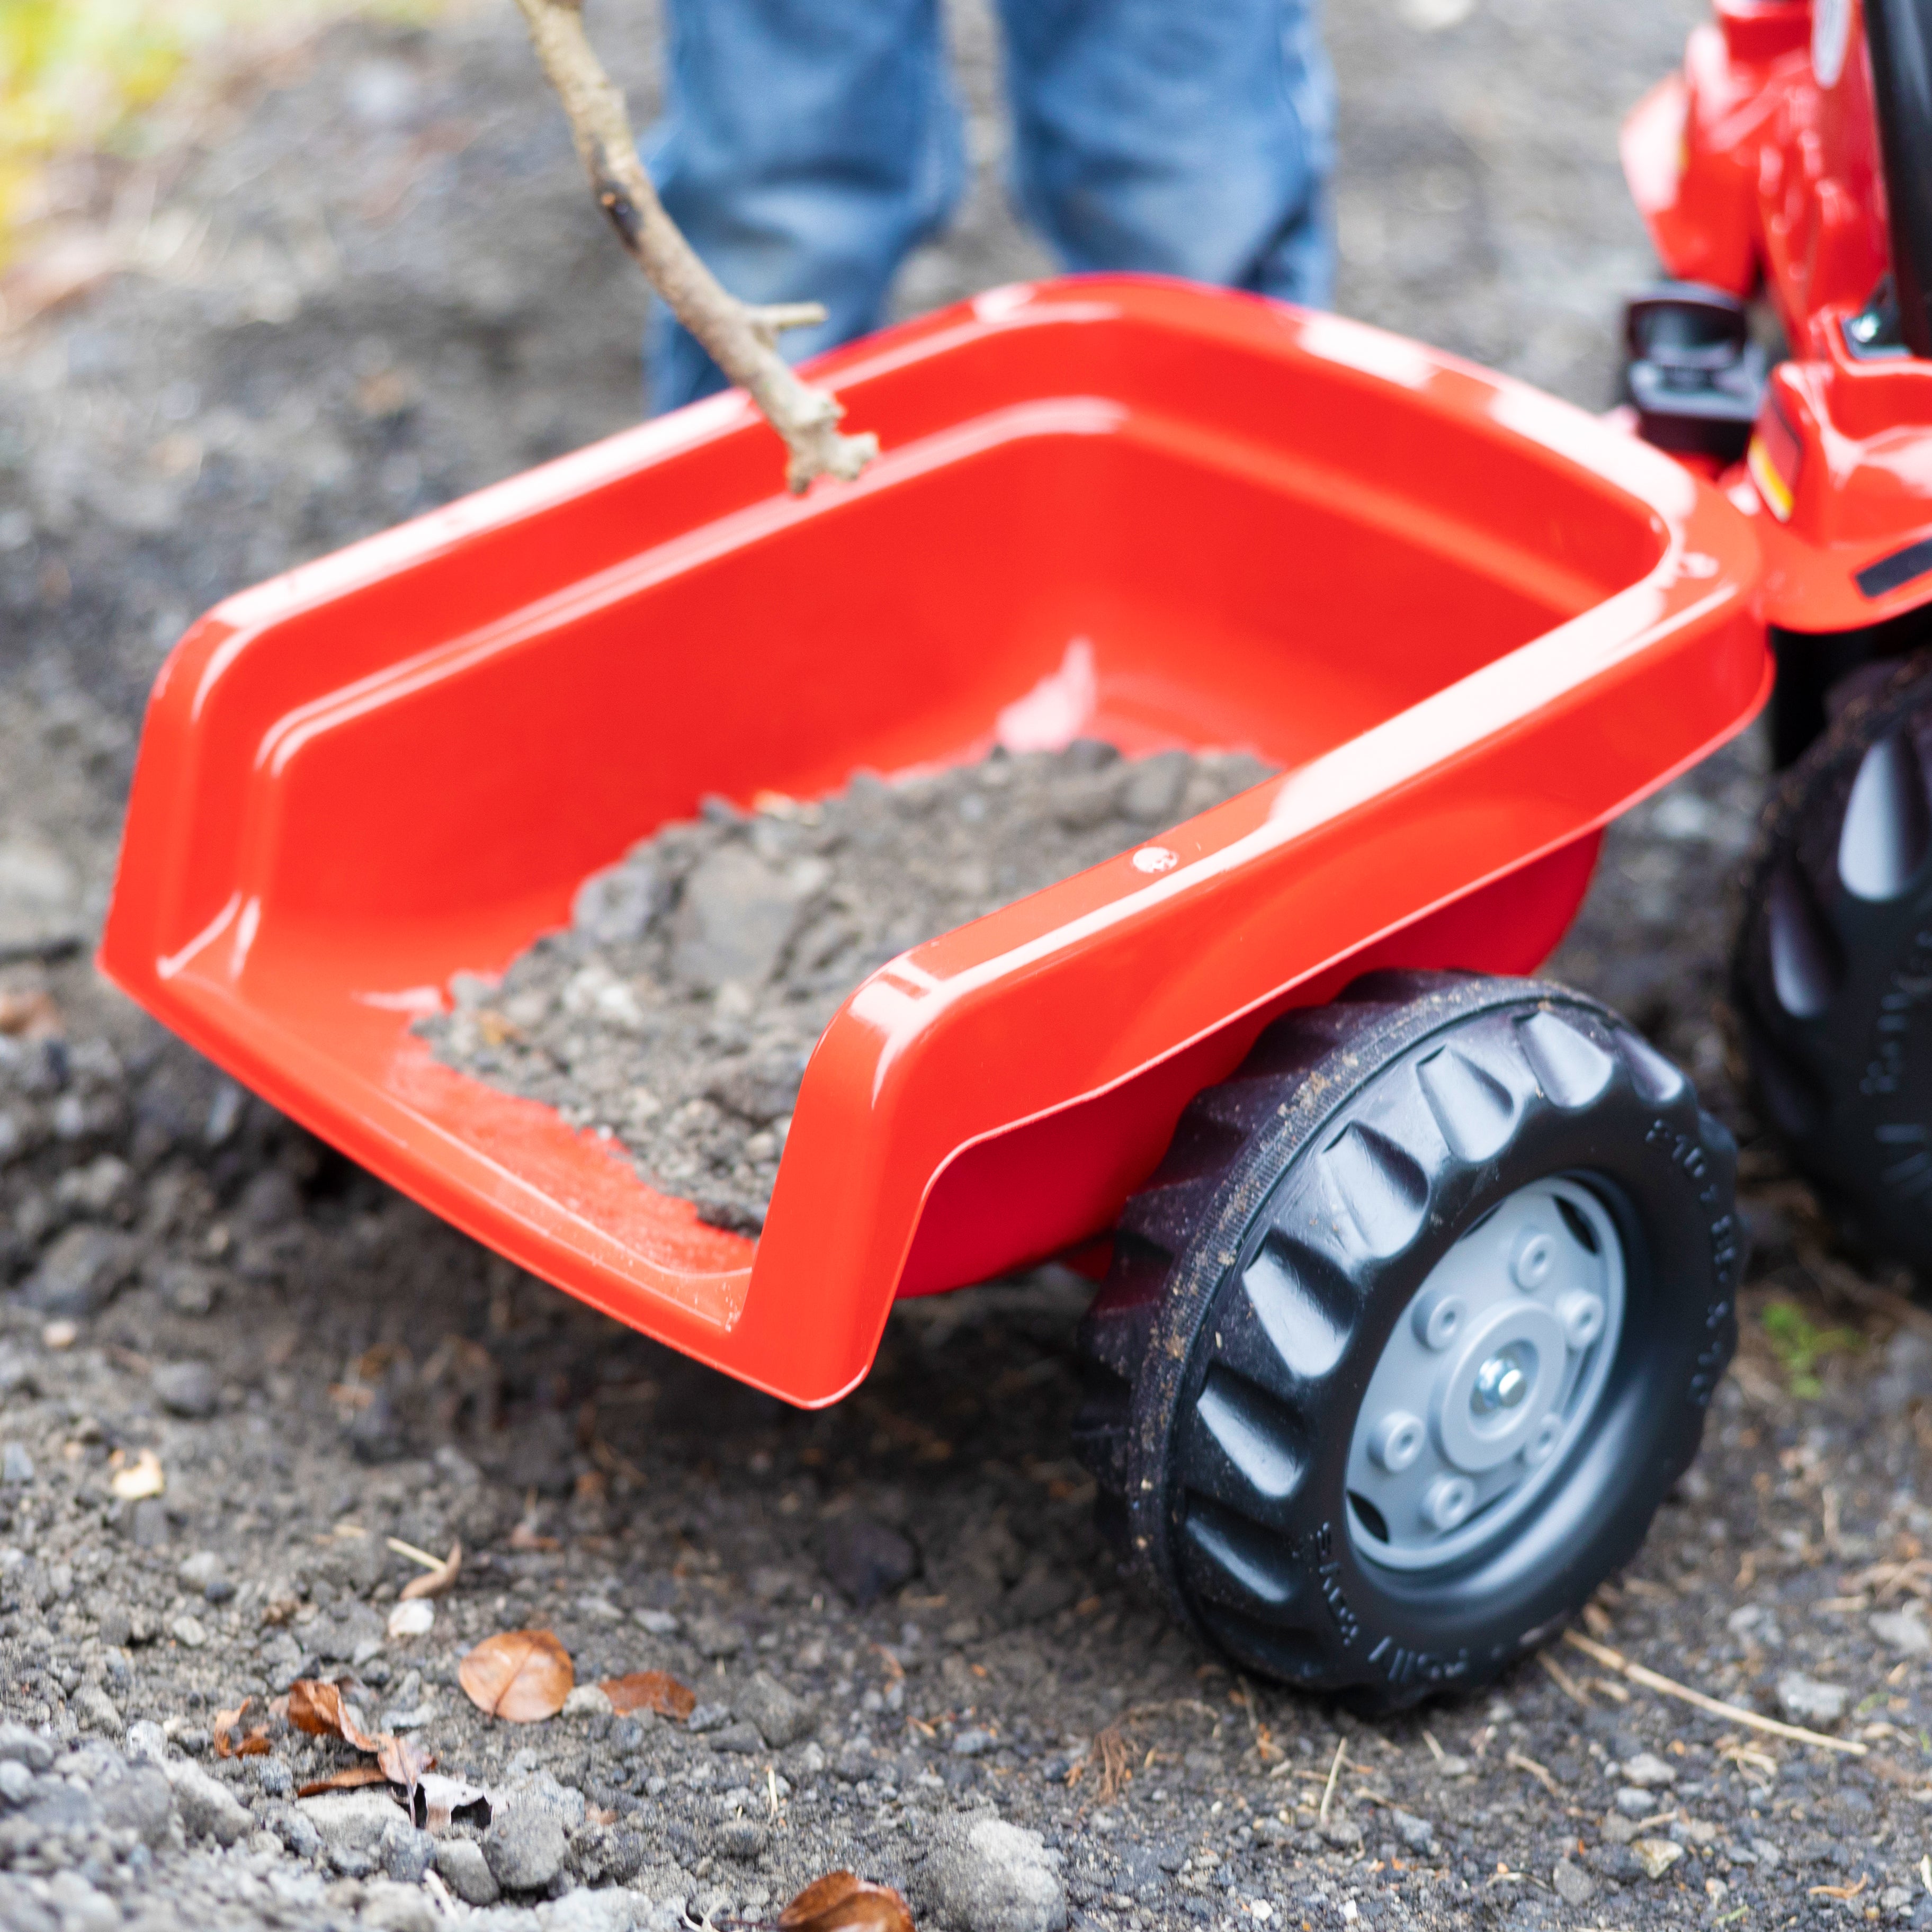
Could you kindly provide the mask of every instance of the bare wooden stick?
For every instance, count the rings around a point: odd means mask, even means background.
[[[776,351],[776,337],[784,328],[815,325],[826,319],[824,308],[810,302],[762,306],[742,302],[722,288],[666,213],[638,155],[622,94],[610,80],[584,34],[581,0],[517,0],[539,59],[562,105],[593,192],[626,247],[662,298],[731,380],[745,387],[788,448],[788,485],[799,494],[818,475],[855,478],[879,450],[874,435],[845,436],[838,428],[843,408],[830,394],[802,382]]]
[[[1752,1710],[1711,1697],[1624,1657],[1622,1654],[1570,1630],[1563,1632],[1564,1641],[1584,1652],[1603,1667],[1616,1671],[1631,1682],[1684,1702],[1714,1715],[1772,1735],[1816,1748],[1863,1757],[1869,1754],[1866,1745],[1766,1718]]]

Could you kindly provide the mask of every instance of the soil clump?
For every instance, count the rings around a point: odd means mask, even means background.
[[[1168,752],[1128,761],[1109,743],[1081,740],[1058,752],[1030,752],[890,780],[862,772],[842,791],[811,803],[770,796],[752,814],[711,800],[698,818],[667,824],[579,889],[569,928],[539,938],[496,983],[463,974],[452,982],[452,1010],[418,1023],[440,1060],[491,1085],[554,1106],[574,1126],[596,1129],[621,1142],[650,1185],[692,1199],[712,1224],[751,1234],[761,1228],[807,1059],[826,1024],[866,976],[910,948],[1119,854],[1262,781],[1271,768],[1246,753]]]

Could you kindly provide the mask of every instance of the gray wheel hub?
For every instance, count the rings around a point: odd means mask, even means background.
[[[1552,1177],[1520,1188],[1454,1246],[1431,1270],[1383,1348],[1355,1423],[1347,1474],[1354,1543],[1362,1556],[1390,1568],[1421,1570],[1454,1562],[1501,1534],[1526,1510],[1592,1424],[1621,1334],[1626,1298],[1624,1250],[1614,1222],[1597,1196],[1575,1179]]]

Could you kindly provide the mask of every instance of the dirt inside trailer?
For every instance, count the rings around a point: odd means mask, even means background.
[[[807,1058],[841,1004],[869,973],[909,948],[1115,855],[1261,782],[1270,767],[1246,753],[1167,752],[1130,761],[1099,740],[1079,740],[1057,752],[994,752],[979,762],[886,780],[862,772],[838,794],[810,802],[767,795],[749,814],[714,800],[697,818],[665,826],[580,888],[569,928],[538,939],[497,982],[462,974],[452,982],[452,1010],[418,1024],[440,1059],[491,1085],[554,1106],[569,1123],[614,1136],[653,1186],[691,1199],[713,1224],[754,1234],[762,1226]]]

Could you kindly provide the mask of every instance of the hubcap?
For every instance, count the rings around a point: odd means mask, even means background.
[[[1624,1254],[1614,1222],[1597,1196],[1574,1179],[1550,1178],[1518,1190],[1456,1244],[1432,1270],[1390,1337],[1372,1377],[1353,1433],[1348,1479],[1354,1540],[1362,1556],[1389,1567],[1418,1570],[1453,1562],[1500,1534],[1526,1508],[1589,1426],[1603,1391],[1624,1316]]]

